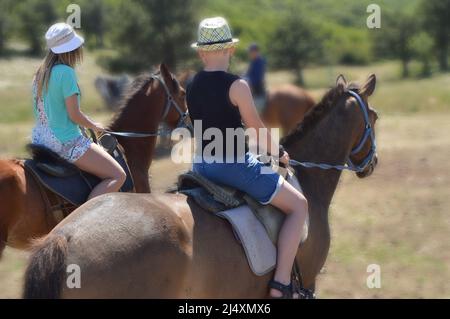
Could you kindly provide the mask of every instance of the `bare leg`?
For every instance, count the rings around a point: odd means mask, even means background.
[[[89,199],[90,199],[103,194],[118,191],[124,183],[126,179],[126,174],[120,165],[104,150],[99,146],[95,144],[91,144],[91,145],[87,152],[79,159],[74,163],[77,167],[102,179],[102,181],[90,192]]]
[[[308,206],[306,198],[291,185],[285,181],[281,186],[280,190],[273,199],[271,204],[282,210],[286,215],[286,218],[283,224],[279,235],[278,242],[277,265],[274,276],[274,280],[287,286],[291,281],[291,272],[294,261],[302,236],[303,228],[308,212]],[[276,297],[280,297],[281,293],[277,290],[271,288],[271,296]]]

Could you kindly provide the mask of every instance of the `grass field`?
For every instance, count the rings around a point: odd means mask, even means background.
[[[371,101],[380,114],[377,130],[380,162],[374,174],[366,179],[359,179],[351,173],[344,173],[330,209],[332,236],[331,250],[325,267],[318,281],[318,295],[322,298],[406,298],[410,297],[427,298],[450,298],[450,197],[450,90],[450,75],[437,75],[429,79],[399,80],[397,64],[389,62],[365,67],[341,67],[308,69],[305,74],[315,96],[319,97],[325,88],[332,85],[337,74],[342,73],[350,80],[363,80],[366,75],[374,71],[378,77],[378,87]],[[12,60],[0,60],[0,157],[23,156],[32,121],[29,103],[30,99],[28,91],[32,71],[39,61],[29,59],[17,58]],[[0,263],[0,298],[19,298],[22,276],[28,253],[7,249]],[[106,121],[109,115],[102,110],[101,102],[93,87],[93,79],[100,70],[92,60],[88,59],[80,71],[80,80],[83,93],[83,107],[91,114]],[[178,172],[184,170],[186,166],[175,167],[169,159],[158,159],[151,168],[153,190],[162,191],[174,181]],[[368,264],[378,264],[381,268],[381,289],[370,289],[366,287],[367,269]],[[285,72],[270,73],[269,82],[270,87],[287,82],[292,78]]]

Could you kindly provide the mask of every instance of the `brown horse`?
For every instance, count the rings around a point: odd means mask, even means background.
[[[285,136],[292,130],[302,121],[305,115],[315,104],[315,102],[311,95],[301,88],[291,84],[287,84],[269,91],[267,97],[266,105],[261,115],[262,120],[268,127],[281,129],[280,135]]]
[[[28,171],[24,169],[23,161],[17,160],[0,160],[0,255],[6,245],[18,248],[25,248],[29,245],[30,239],[46,234],[59,222],[54,216],[46,211],[46,206],[42,192],[46,192],[51,201],[56,195],[40,188],[36,181]],[[162,64],[158,73],[153,76],[142,75],[134,81],[123,101],[123,107],[116,115],[108,130],[120,132],[126,132],[153,133],[157,131],[165,109],[167,113],[164,119],[170,127],[175,127],[182,114],[168,102],[173,99],[185,113],[187,109],[185,102],[184,91],[177,81],[164,64]],[[126,157],[135,183],[135,191],[142,193],[150,192],[148,171],[156,141],[156,136],[140,138],[133,138],[117,137]],[[168,93],[164,87],[168,88]]]
[[[242,248],[235,238],[229,224],[225,221],[201,209],[191,200],[180,194],[151,194],[147,195],[116,193],[99,197],[81,206],[36,245],[25,274],[24,297],[29,298],[258,298],[267,297],[268,289],[267,284],[272,274],[258,277],[251,272]],[[336,87],[327,92],[322,100],[305,118],[304,123],[282,141],[292,158],[298,161],[312,161],[320,163],[343,164],[350,158],[354,164],[362,163],[372,148],[372,139],[365,140],[356,154],[350,155],[351,151],[361,141],[366,125],[363,115],[356,99],[347,92],[348,86],[343,77],[339,77]],[[341,172],[337,170],[308,169],[298,166],[296,172],[309,203],[310,226],[308,239],[299,249],[297,257],[303,277],[305,287],[314,290],[316,277],[326,260],[330,242],[330,232],[328,220],[328,208],[337,185]],[[357,90],[360,96],[368,106],[367,100],[375,88],[375,76],[371,75],[365,84]],[[72,271],[65,272],[72,263],[79,266],[80,288],[70,288],[67,284]],[[372,165],[358,174],[359,178],[371,175],[377,157],[373,152]],[[369,108],[368,112],[371,125],[375,123],[377,117],[375,111]]]

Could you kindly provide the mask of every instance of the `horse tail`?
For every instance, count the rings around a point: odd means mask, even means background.
[[[34,245],[33,251],[27,268],[25,274],[23,298],[30,299],[55,299],[60,298],[64,277],[66,270],[67,244],[68,242],[66,236],[59,234],[51,234],[39,240]]]

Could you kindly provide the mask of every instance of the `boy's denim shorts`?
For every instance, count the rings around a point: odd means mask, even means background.
[[[211,163],[202,162],[193,164],[193,170],[216,183],[233,187],[241,191],[246,193],[262,204],[269,204],[278,192],[284,180],[279,174],[275,172],[269,167],[265,166],[262,162],[258,161],[252,153],[249,152],[245,154],[245,161],[232,163],[219,163],[215,162]]]

